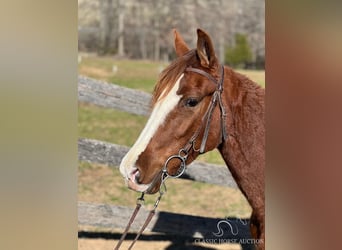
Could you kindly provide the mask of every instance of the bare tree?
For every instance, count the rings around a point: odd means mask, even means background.
[[[137,16],[138,22],[137,26],[138,28],[139,42],[140,54],[142,59],[146,59],[147,58],[146,37],[145,18],[145,13],[144,11],[145,5],[140,2],[138,2],[137,5]]]
[[[124,48],[124,17],[125,9],[122,0],[117,0],[118,18],[118,54],[121,58],[122,57],[125,55]]]
[[[100,20],[100,30],[99,28],[100,36],[100,51],[99,49],[100,54],[104,54],[109,52],[112,41],[112,34],[114,18],[113,17],[113,0],[100,0],[100,6],[99,10]]]

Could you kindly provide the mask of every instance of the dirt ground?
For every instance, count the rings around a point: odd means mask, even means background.
[[[161,235],[148,233],[144,233],[144,234],[136,243],[133,248],[139,250],[181,250],[185,249],[190,250],[238,250],[242,247],[238,244],[220,244],[198,243],[193,239],[184,239],[177,237],[172,238]],[[81,232],[78,241],[78,250],[113,250],[117,243],[121,233],[110,234],[112,233],[90,233],[86,234]],[[129,234],[128,239],[123,242],[120,249],[128,249],[135,235],[133,234]]]
[[[183,244],[181,245],[173,244],[168,241],[160,241],[146,242],[138,241],[134,247],[134,249],[151,250],[159,250],[163,249],[172,250],[183,250],[181,249],[193,250],[238,250],[242,248],[237,244],[225,244],[220,245],[202,244],[187,245]],[[113,250],[117,242],[118,241],[99,239],[78,239],[78,250]],[[122,243],[121,249],[128,249],[131,241]]]

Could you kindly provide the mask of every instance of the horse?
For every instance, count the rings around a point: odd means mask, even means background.
[[[120,170],[129,188],[136,191],[151,194],[158,192],[161,184],[160,176],[162,171],[166,171],[171,176],[179,176],[184,171],[184,166],[191,163],[198,155],[217,148],[241,191],[251,206],[250,231],[256,243],[257,249],[265,249],[265,206],[264,183],[265,153],[265,113],[264,106],[265,90],[243,75],[236,72],[228,66],[222,66],[217,59],[211,37],[204,31],[197,28],[197,45],[196,49],[190,49],[176,29],[174,29],[174,44],[177,57],[173,62],[160,73],[159,78],[153,92],[151,103],[151,114],[145,126],[137,140],[121,161]]]

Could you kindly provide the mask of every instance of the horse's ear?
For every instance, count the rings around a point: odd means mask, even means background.
[[[177,31],[176,29],[173,29],[174,35],[175,50],[178,57],[182,56],[189,51],[189,49],[185,42],[181,36]]]
[[[203,31],[204,30],[198,29],[197,30],[198,39],[197,42],[197,53],[200,59],[200,62],[203,67],[210,68],[217,64],[217,60],[214,49],[213,44],[208,34]]]

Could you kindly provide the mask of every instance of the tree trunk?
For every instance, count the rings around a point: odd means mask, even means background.
[[[122,5],[122,2],[119,0],[118,3],[119,12],[118,15],[118,56],[122,57],[125,55],[124,50],[124,9]]]
[[[159,61],[160,59],[160,48],[159,33],[160,35],[159,26],[160,26],[159,23],[159,17],[156,17],[155,22],[155,28],[154,26],[155,31],[154,33],[155,35],[154,40],[155,38],[154,47],[154,59],[155,61]]]
[[[139,3],[138,4],[138,27],[139,41],[140,55],[142,59],[146,59],[147,57],[146,38],[145,22],[144,11],[143,12],[144,5]]]
[[[112,41],[113,19],[113,0],[103,0],[101,1],[100,2],[100,49],[99,53],[101,54],[105,54],[110,51],[110,49]]]

